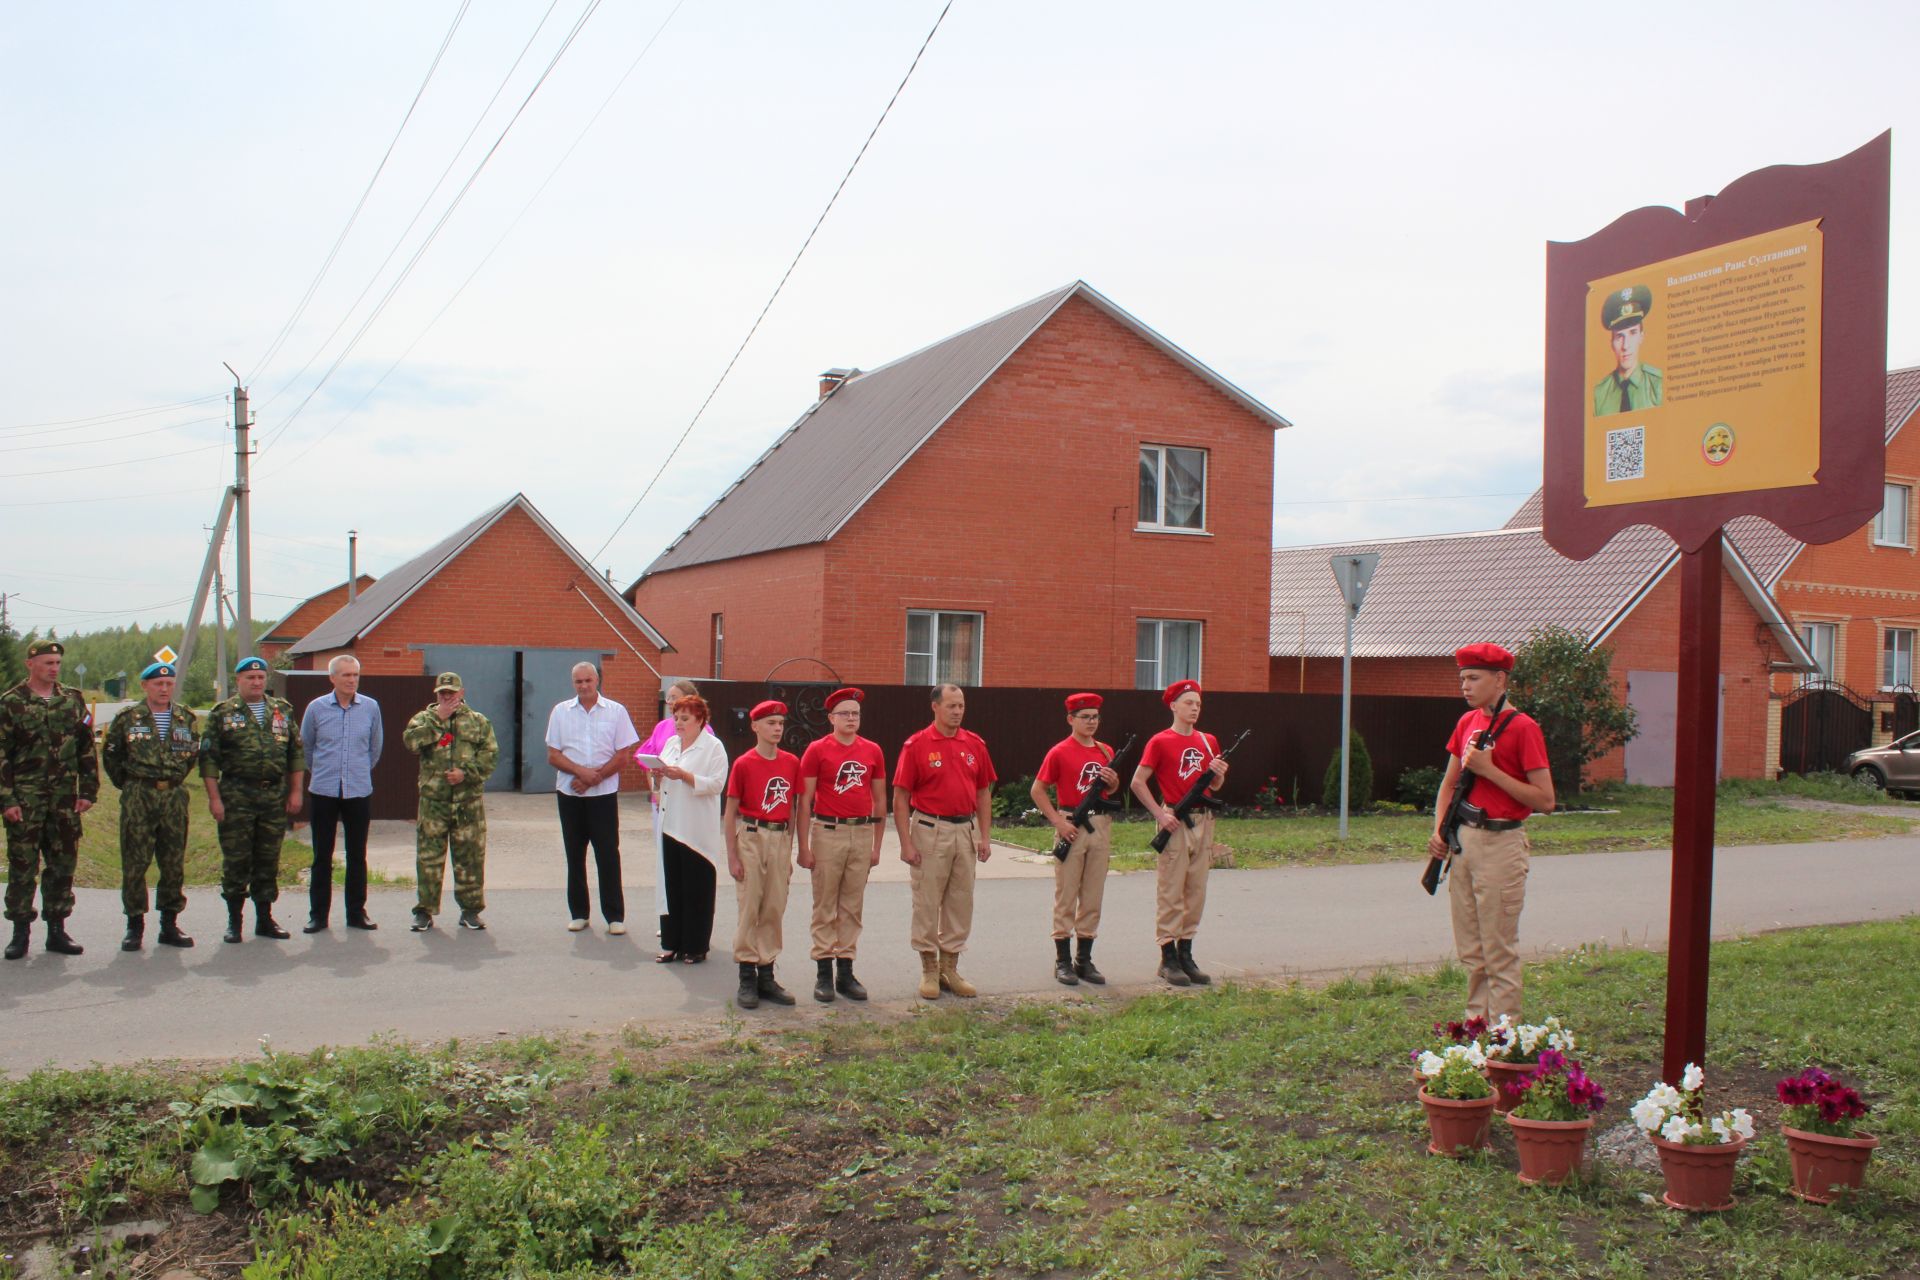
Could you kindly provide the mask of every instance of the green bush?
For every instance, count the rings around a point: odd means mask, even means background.
[[[1034,807],[1031,794],[1035,779],[1033,775],[1029,774],[998,784],[992,791],[992,812],[996,821],[1004,820],[1012,822],[1022,820]]]
[[[1437,766],[1421,766],[1405,770],[1396,782],[1395,795],[1400,802],[1424,811],[1430,811],[1435,803],[1439,788],[1444,776],[1444,769]]]
[[[1350,811],[1359,811],[1371,802],[1373,791],[1373,772],[1371,759],[1361,735],[1356,730],[1350,733],[1348,798]],[[1336,812],[1340,809],[1341,777],[1341,755],[1337,750],[1332,754],[1323,782],[1322,804],[1326,808]]]

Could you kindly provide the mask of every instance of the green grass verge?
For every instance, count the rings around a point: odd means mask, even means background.
[[[1920,919],[1735,940],[1715,947],[1708,1069],[1712,1104],[1754,1108],[1761,1132],[1738,1176],[1734,1211],[1697,1220],[1657,1207],[1658,1174],[1597,1161],[1583,1181],[1557,1191],[1520,1187],[1504,1131],[1490,1153],[1460,1163],[1430,1158],[1404,1058],[1434,1020],[1458,1013],[1461,974],[1359,976],[1328,988],[1222,989],[1118,1001],[1003,1002],[836,1020],[809,1032],[747,1034],[737,1021],[721,1044],[676,1046],[634,1035],[616,1048],[534,1041],[480,1054],[392,1046],[266,1059],[217,1072],[168,1075],[146,1068],[41,1073],[0,1084],[0,1241],[44,1231],[82,1241],[93,1218],[137,1215],[172,1222],[151,1253],[192,1257],[247,1280],[436,1277],[1304,1276],[1835,1277],[1908,1275],[1920,1270],[1920,1032],[1912,974],[1920,967]],[[1654,954],[1589,950],[1529,969],[1527,1007],[1577,1027],[1586,1064],[1613,1095],[1601,1127],[1617,1125],[1657,1073],[1665,960]],[[1826,1210],[1791,1200],[1771,1081],[1812,1062],[1839,1070],[1867,1091],[1881,1144],[1860,1197]],[[186,1211],[188,1180],[214,1139],[219,1172],[252,1161],[205,1218]],[[260,1097],[266,1088],[292,1121],[208,1128],[209,1107]]]

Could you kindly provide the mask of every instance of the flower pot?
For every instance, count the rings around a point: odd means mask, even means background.
[[[1519,1179],[1523,1184],[1557,1186],[1580,1171],[1588,1138],[1594,1125],[1594,1120],[1556,1121],[1529,1120],[1509,1114],[1505,1117],[1511,1128],[1520,1164]]]
[[[1419,1096],[1427,1115],[1431,1139],[1427,1149],[1432,1154],[1452,1157],[1485,1147],[1495,1100],[1491,1097],[1468,1100],[1455,1100],[1434,1097],[1422,1087]]]
[[[1534,1064],[1516,1064],[1490,1058],[1486,1064],[1486,1073],[1490,1083],[1494,1086],[1496,1102],[1495,1111],[1501,1114],[1509,1113],[1519,1101],[1518,1095],[1507,1093],[1508,1086],[1518,1087],[1532,1077],[1536,1068]]]
[[[1747,1141],[1743,1138],[1716,1144],[1695,1144],[1673,1143],[1655,1135],[1648,1135],[1659,1152],[1667,1187],[1662,1201],[1670,1207],[1688,1212],[1720,1212],[1731,1208],[1735,1202],[1731,1192],[1736,1162]]]
[[[1879,1140],[1871,1136],[1842,1137],[1825,1135],[1782,1125],[1791,1160],[1793,1180],[1792,1195],[1815,1204],[1830,1204],[1846,1191],[1858,1189],[1862,1182],[1866,1166]]]

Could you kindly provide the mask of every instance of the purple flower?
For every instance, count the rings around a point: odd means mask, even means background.
[[[1564,1054],[1555,1049],[1547,1048],[1540,1051],[1538,1058],[1538,1065],[1535,1075],[1540,1078],[1549,1075],[1565,1066],[1566,1060]]]

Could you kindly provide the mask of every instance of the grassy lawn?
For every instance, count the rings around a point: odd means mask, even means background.
[[[475,1053],[384,1045],[175,1073],[149,1068],[44,1073],[0,1083],[0,1240],[12,1254],[41,1232],[85,1244],[92,1220],[143,1217],[167,1223],[146,1258],[251,1280],[431,1277],[1201,1277],[1867,1277],[1920,1273],[1920,918],[1895,923],[1775,934],[1716,946],[1709,1064],[1710,1104],[1753,1108],[1761,1131],[1738,1176],[1734,1211],[1696,1220],[1657,1206],[1658,1174],[1597,1160],[1585,1180],[1557,1191],[1519,1186],[1510,1140],[1498,1125],[1492,1152],[1460,1163],[1430,1158],[1404,1055],[1462,999],[1461,974],[1362,977],[1327,988],[1222,989],[1117,1000],[984,1001],[896,1015],[881,1008],[789,1034],[735,1021],[717,1041],[672,1043],[635,1033],[602,1044],[529,1041]],[[1587,1066],[1612,1094],[1600,1127],[1615,1127],[1657,1074],[1665,960],[1656,954],[1588,950],[1529,970],[1529,1010],[1562,1014],[1579,1033]],[[1881,1144],[1860,1197],[1828,1210],[1791,1200],[1771,1081],[1812,1062],[1841,1071],[1867,1092]],[[234,1175],[206,1217],[187,1208],[189,1168]],[[201,1117],[239,1103],[276,1107],[286,1123],[241,1129]]]
[[[1778,783],[1742,780],[1722,784],[1716,810],[1716,842],[1721,845],[1774,844],[1908,835],[1920,821],[1920,804],[1901,801],[1844,781],[1793,779]],[[1216,841],[1232,850],[1237,867],[1304,866],[1367,863],[1417,857],[1431,832],[1432,815],[1403,811],[1350,814],[1348,840],[1338,839],[1338,815],[1292,810],[1273,817],[1236,816],[1216,820]],[[1672,790],[1617,785],[1585,791],[1578,803],[1604,812],[1565,811],[1529,821],[1528,832],[1535,853],[1552,854],[1669,847],[1671,840]],[[1135,871],[1154,864],[1149,842],[1156,829],[1145,821],[1124,821],[1114,825],[1114,868]],[[1054,838],[1051,828],[995,825],[994,839],[1036,850],[1051,849]],[[1912,819],[1858,811],[1869,805],[1911,808]],[[1798,799],[1848,806],[1843,810],[1795,808],[1787,802]]]
[[[119,831],[120,792],[103,779],[97,804],[85,815],[75,879],[76,887],[118,889],[121,883]],[[216,826],[208,809],[204,787],[195,774],[184,786],[189,798],[189,823],[184,882],[189,885],[218,885],[221,874],[221,859]],[[312,851],[305,845],[289,840],[283,842],[280,884],[293,885],[300,871],[311,863]],[[157,871],[149,871],[149,883],[156,882]]]

